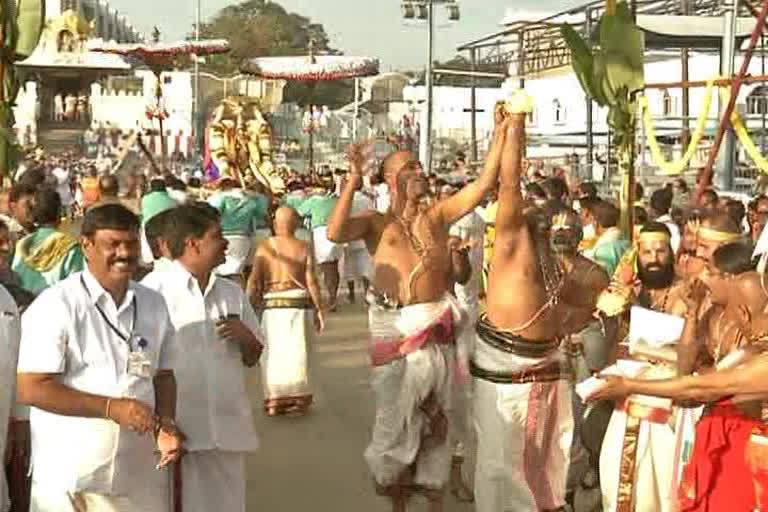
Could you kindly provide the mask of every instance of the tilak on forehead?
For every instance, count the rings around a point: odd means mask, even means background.
[[[742,240],[742,235],[738,233],[729,232],[701,225],[699,222],[689,222],[688,227],[696,236],[698,239],[707,241],[727,243],[736,242]]]
[[[578,226],[579,222],[578,218],[574,215],[567,212],[560,212],[553,216],[552,219],[551,230],[555,231],[560,230],[567,230]]]
[[[650,243],[658,241],[667,243],[671,243],[671,239],[670,235],[665,232],[657,231],[640,232],[637,238],[637,244],[644,243]]]

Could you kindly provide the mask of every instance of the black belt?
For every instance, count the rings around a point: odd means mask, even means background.
[[[482,340],[495,349],[521,357],[530,358],[541,358],[548,355],[559,346],[559,340],[530,340],[506,331],[502,331],[497,329],[487,321],[486,317],[482,315],[476,324],[476,332]]]
[[[477,366],[474,361],[470,361],[470,371],[471,375],[480,379],[499,384],[520,384],[540,382],[550,382],[569,379],[571,375],[569,368],[563,367],[559,361],[554,361],[538,368],[533,368],[510,372],[502,372],[485,370]]]

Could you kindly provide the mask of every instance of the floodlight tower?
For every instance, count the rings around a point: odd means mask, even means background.
[[[428,26],[428,57],[425,82],[427,98],[426,130],[420,130],[420,159],[424,164],[427,172],[432,173],[432,125],[433,103],[433,79],[435,12],[435,6],[440,5],[448,11],[448,21],[457,22],[460,18],[460,12],[458,0],[424,0],[412,1],[408,0],[403,2],[401,6],[403,19],[410,21],[426,22]]]

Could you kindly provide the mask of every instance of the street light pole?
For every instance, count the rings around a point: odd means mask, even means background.
[[[200,114],[199,111],[200,107],[199,102],[200,74],[199,57],[195,55],[195,66],[194,71],[195,75],[194,84],[194,97],[192,117],[193,139],[196,149],[199,144],[199,133],[200,124],[198,118]],[[201,0],[196,0],[196,8],[195,39],[198,43],[200,39],[201,7]]]
[[[428,59],[426,71],[426,81],[427,107],[425,157],[424,156],[427,173],[432,173],[432,132],[433,110],[433,66],[434,44],[434,0],[429,0],[428,5]]]

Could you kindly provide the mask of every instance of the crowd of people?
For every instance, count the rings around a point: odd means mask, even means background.
[[[708,189],[699,198],[681,178],[648,194],[637,185],[633,236],[620,228],[621,211],[613,197],[601,197],[595,184],[529,171],[524,164],[525,115],[496,109],[496,127],[484,166],[476,176],[460,158],[450,175],[427,175],[411,152],[396,150],[371,170],[372,145],[353,145],[348,153],[349,168],[325,175],[285,172],[286,193],[277,196],[256,181],[221,178],[210,184],[189,173],[155,176],[128,170],[115,174],[84,164],[76,155],[30,155],[0,198],[0,339],[7,354],[0,376],[0,439],[5,440],[7,479],[0,479],[0,510],[153,512],[178,502],[188,511],[245,510],[245,455],[259,447],[243,369],[261,364],[265,415],[304,414],[314,405],[308,349],[333,313],[346,306],[339,293],[345,282],[347,302],[366,302],[372,386],[375,408],[371,440],[363,456],[374,478],[376,491],[390,500],[393,512],[404,511],[415,494],[425,496],[430,512],[445,510],[446,491],[480,511],[763,511],[766,466],[762,399],[768,393],[763,350],[768,330],[768,303],[760,236],[768,219],[768,197],[761,195],[746,203]],[[669,343],[653,343],[655,326],[642,318],[682,327]]]

